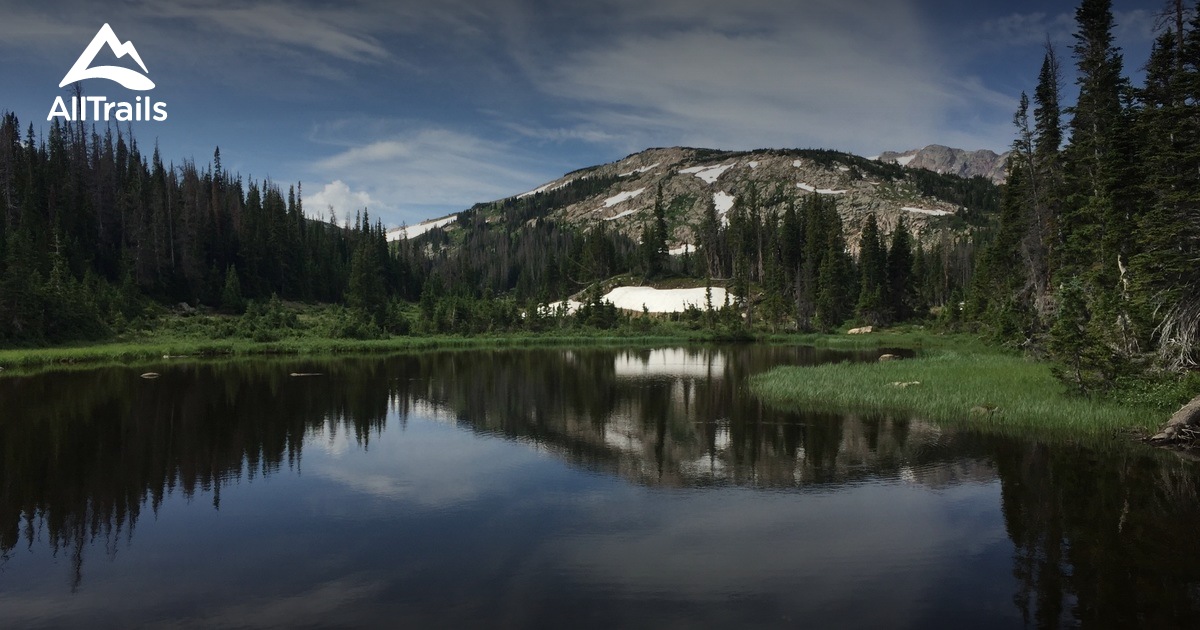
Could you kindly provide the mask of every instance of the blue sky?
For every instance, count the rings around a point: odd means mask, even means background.
[[[516,0],[205,2],[164,0],[0,2],[0,108],[43,130],[59,82],[103,23],[109,23],[120,40],[133,42],[156,84],[151,97],[168,103],[168,121],[133,125],[146,151],[156,140],[165,159],[208,161],[219,145],[225,168],[283,184],[303,182],[306,211],[315,215],[333,207],[341,218],[365,206],[390,225],[411,223],[531,189],[570,170],[614,160],[648,147],[682,145],[718,148],[825,147],[869,155],[938,143],[964,148],[1006,149],[1011,140],[1011,119],[1020,90],[1032,91],[1047,35],[1060,49],[1070,96],[1074,1],[963,2],[959,0],[595,0],[585,3]],[[1127,73],[1136,77],[1147,56],[1161,0],[1114,1],[1118,43],[1125,51]],[[84,81],[84,92],[132,102],[136,94],[101,78]]]

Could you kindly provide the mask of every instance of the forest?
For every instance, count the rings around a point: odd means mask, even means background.
[[[0,124],[0,347],[31,347],[112,339],[178,313],[211,312],[231,318],[225,334],[263,335],[265,327],[291,326],[285,303],[329,305],[332,322],[321,334],[348,337],[545,330],[549,326],[609,329],[633,325],[638,316],[601,304],[603,290],[618,282],[723,286],[736,299],[674,316],[687,327],[712,330],[831,332],[847,325],[885,326],[912,321],[972,333],[1058,362],[1062,379],[1082,391],[1103,390],[1127,374],[1195,368],[1200,348],[1200,13],[1176,1],[1157,37],[1140,87],[1132,85],[1112,36],[1115,27],[1110,0],[1084,0],[1076,12],[1077,29],[1071,49],[1079,97],[1068,104],[1058,50],[1048,43],[1032,97],[1021,94],[1005,185],[912,170],[919,187],[960,201],[973,225],[959,237],[923,241],[902,222],[886,236],[873,215],[862,225],[844,225],[833,199],[781,187],[742,190],[723,222],[711,206],[696,229],[696,251],[673,257],[666,250],[677,201],[657,192],[652,215],[635,237],[598,223],[581,226],[552,218],[553,210],[603,191],[614,182],[601,177],[578,178],[560,189],[478,205],[459,214],[450,229],[434,229],[414,239],[388,243],[382,223],[364,209],[351,218],[305,212],[301,186],[247,180],[222,168],[219,148],[208,164],[164,162],[156,146],[148,155],[128,130],[57,121],[42,136],[7,112]],[[854,160],[894,178],[902,169],[832,152],[807,151],[820,159]],[[586,305],[574,316],[544,306],[571,295]]]

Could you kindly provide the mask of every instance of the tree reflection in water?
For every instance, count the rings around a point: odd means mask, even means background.
[[[791,413],[765,407],[747,391],[746,378],[776,365],[873,359],[878,353],[856,355],[802,348],[737,346],[720,348],[449,351],[395,356],[387,359],[281,360],[163,365],[159,380],[142,380],[135,369],[113,368],[0,379],[0,551],[6,561],[18,546],[44,546],[70,558],[73,586],[82,583],[85,551],[99,546],[112,556],[121,544],[130,544],[144,509],[156,513],[166,496],[207,497],[220,510],[222,486],[301,468],[305,441],[343,434],[364,450],[384,431],[402,430],[411,417],[440,419],[467,430],[526,443],[577,466],[640,484],[670,488],[723,486],[834,491],[843,486],[881,480],[943,488],[969,482],[1000,484],[1004,523],[1013,546],[1014,603],[1029,623],[1048,628],[1063,625],[1174,625],[1196,621],[1200,602],[1200,551],[1193,528],[1199,520],[1196,465],[1120,443],[1084,446],[949,431],[920,421],[880,414]],[[289,377],[291,372],[320,372],[319,377]]]

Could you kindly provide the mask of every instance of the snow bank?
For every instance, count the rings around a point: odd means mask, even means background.
[[[693,174],[707,183],[712,184],[716,182],[718,178],[728,170],[736,165],[736,162],[731,164],[716,166],[697,166],[679,170],[678,173],[689,174]]]
[[[386,234],[386,240],[390,242],[398,241],[406,238],[413,239],[427,232],[432,229],[442,227],[451,223],[456,219],[457,214],[453,214],[443,218],[424,222],[415,225],[396,229],[391,231]]]
[[[727,193],[722,191],[713,194],[713,201],[715,209],[717,213],[723,215],[731,209],[735,201],[735,197]]]
[[[636,213],[639,209],[631,209],[622,212],[618,214],[611,217],[604,218],[605,221],[613,221]]]
[[[539,307],[539,313],[547,316],[556,314],[561,307],[565,306],[567,314],[572,314],[579,310],[584,305],[580,302],[571,300],[563,300]]]
[[[812,192],[823,195],[838,195],[845,194],[848,190],[820,189],[803,182],[798,182],[797,187],[808,192]]]
[[[669,255],[674,256],[680,256],[695,251],[690,244],[684,244],[678,247],[673,248],[668,251]]]
[[[609,208],[626,201],[635,198],[646,190],[645,188],[640,188],[634,191],[622,192],[607,199],[603,202],[604,208]]]
[[[651,312],[658,313],[682,312],[689,304],[701,309],[706,307],[705,287],[661,290],[652,287],[631,286],[615,288],[602,298],[611,302],[618,308],[634,311],[642,311],[643,305]],[[726,293],[724,288],[712,287],[712,301],[714,308],[719,308],[724,304]]]
[[[536,189],[517,195],[516,198],[523,198],[535,195],[541,193],[556,190],[564,187],[573,182],[574,179],[557,184],[553,182],[544,185]]]
[[[902,166],[906,166],[916,157],[916,153],[912,155],[897,157],[895,160],[896,163]]]
[[[649,171],[661,165],[661,162],[657,162],[655,163],[644,167],[636,168],[627,172],[618,174],[618,177],[626,177],[638,174]]]
[[[751,169],[755,169],[759,166],[760,162],[758,161],[750,161],[749,160],[748,165]]]
[[[954,213],[942,210],[920,208],[912,207],[902,207],[901,210],[909,212],[933,216],[948,216]]]

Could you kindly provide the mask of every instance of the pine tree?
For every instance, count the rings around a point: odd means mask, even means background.
[[[1059,225],[1061,237],[1056,258],[1057,283],[1061,286],[1078,278],[1083,287],[1080,293],[1086,301],[1085,307],[1077,311],[1098,320],[1087,325],[1098,333],[1085,338],[1102,347],[1086,349],[1086,353],[1128,355],[1137,347],[1130,320],[1125,268],[1128,263],[1133,221],[1131,204],[1121,187],[1121,180],[1129,163],[1125,144],[1130,136],[1121,96],[1128,90],[1122,75],[1122,57],[1113,43],[1113,19],[1110,0],[1083,0],[1076,13],[1078,28],[1074,48],[1078,72],[1079,96],[1075,105],[1069,109],[1071,137],[1063,155],[1064,183],[1069,193],[1064,200]],[[1050,334],[1072,328],[1055,324]]]
[[[1164,31],[1157,40],[1146,68],[1146,86],[1138,91],[1139,108],[1136,123],[1136,136],[1139,140],[1138,160],[1145,212],[1138,219],[1136,235],[1137,253],[1133,256],[1131,266],[1137,301],[1147,328],[1153,329],[1159,354],[1173,367],[1195,365],[1200,356],[1200,187],[1200,71],[1200,13],[1190,20],[1181,46],[1177,31]]]
[[[887,304],[884,287],[888,284],[886,251],[882,244],[875,215],[871,213],[867,217],[859,242],[859,267],[860,273],[859,292],[855,312],[856,316],[862,323],[874,326],[884,325],[888,321]]]
[[[235,265],[227,267],[225,280],[221,298],[221,304],[222,308],[232,313],[239,314],[245,311],[245,301],[241,291],[240,282]]]
[[[887,296],[891,312],[896,321],[906,321],[914,315],[913,307],[916,302],[913,272],[912,238],[902,215],[897,222],[887,254]]]

